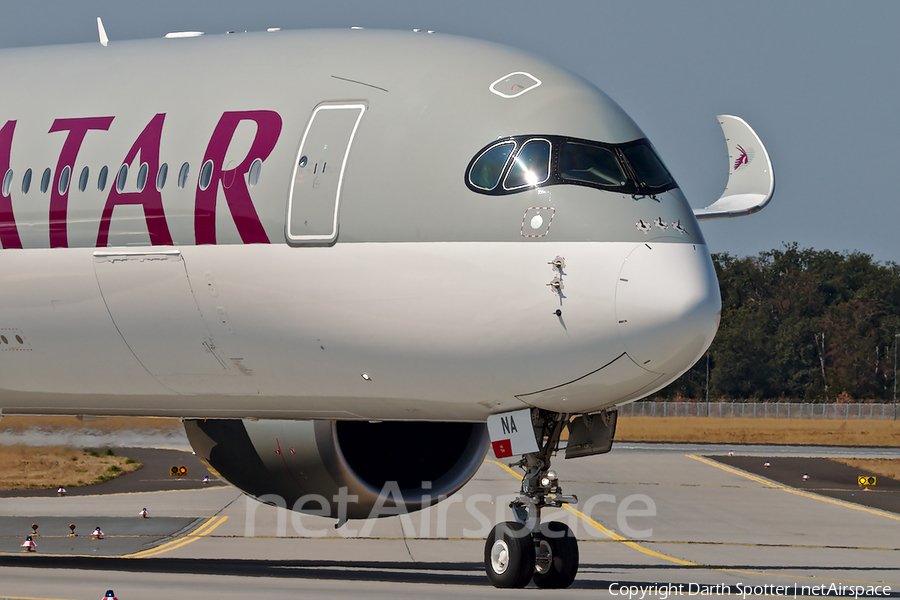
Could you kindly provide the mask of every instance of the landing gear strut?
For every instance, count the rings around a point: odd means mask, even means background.
[[[541,523],[540,514],[543,507],[560,507],[564,504],[577,502],[577,497],[563,495],[555,473],[550,470],[551,457],[558,448],[560,436],[568,420],[568,415],[536,410],[533,415],[535,430],[541,432],[538,452],[525,454],[517,465],[525,470],[520,494],[510,505],[515,520],[500,523],[493,528],[486,541],[484,556],[485,569],[489,580],[497,588],[522,588],[532,581],[540,588],[566,588],[574,581],[578,566],[578,553],[577,540],[569,527],[560,522]]]

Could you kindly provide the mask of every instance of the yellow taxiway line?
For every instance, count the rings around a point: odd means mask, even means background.
[[[733,569],[700,564],[657,552],[644,547],[610,530],[589,516],[566,504],[562,508],[575,515],[587,524],[606,535],[614,541],[621,543],[649,556],[687,567],[707,569],[707,570],[751,575],[760,575],[801,579],[836,581],[865,584],[882,584],[883,582],[860,581],[843,579],[830,579],[818,577]],[[727,467],[721,466],[726,470],[745,476],[764,484],[780,487],[786,491],[794,492],[804,496],[831,501],[836,504],[852,508],[865,508],[851,504],[820,497],[816,495],[797,491]],[[484,461],[497,465],[521,481],[523,477],[506,465],[494,460],[488,459]],[[717,467],[721,465],[693,455],[685,455]],[[871,512],[893,518],[897,517],[872,510],[866,509]],[[663,541],[649,543],[667,543]]]
[[[796,489],[783,485],[774,481],[722,464],[704,457],[691,454],[688,454],[687,457],[736,475],[740,476],[763,485],[803,497],[814,499],[843,507],[861,511],[895,520],[900,521],[900,516],[891,514],[880,510],[871,508],[857,504],[835,499],[817,494]]]
[[[596,529],[613,540],[621,543],[647,555],[681,565],[685,566],[698,567],[702,565],[663,554],[646,548],[610,530],[589,516],[574,508],[567,504],[563,504],[562,508],[575,515],[592,527]],[[497,461],[489,459],[485,461],[499,466],[513,476],[521,480],[523,476],[517,473],[507,466]]]
[[[192,543],[211,532],[223,523],[229,517],[225,516],[217,517],[215,515],[194,531],[182,538],[178,538],[162,545],[125,556],[124,558],[145,558],[157,556]]]

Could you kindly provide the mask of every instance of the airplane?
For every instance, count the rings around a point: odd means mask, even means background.
[[[610,451],[618,406],[659,391],[691,367],[707,349],[718,327],[720,300],[716,275],[698,221],[751,214],[765,207],[775,190],[771,161],[756,133],[739,117],[719,116],[728,147],[729,182],[720,200],[694,211],[643,131],[611,98],[584,79],[516,49],[427,31],[283,31],[214,35],[178,31],[156,40],[110,41],[98,19],[100,43],[4,50],[0,62],[0,247],[0,415],[180,417],[194,450],[216,473],[253,497],[282,497],[286,507],[345,520],[419,510],[455,493],[473,476],[491,447],[497,457],[518,456],[525,476],[510,520],[497,525],[486,540],[484,559],[487,578],[497,587],[567,588],[578,573],[578,542],[565,524],[540,521],[541,509],[572,502],[549,467],[568,428],[567,459]]]

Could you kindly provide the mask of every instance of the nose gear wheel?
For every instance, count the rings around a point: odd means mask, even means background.
[[[579,554],[577,544],[577,540],[569,527],[563,523],[552,521],[542,524],[540,533],[533,534],[537,542],[537,546],[540,550],[547,549],[547,556],[538,562],[537,558],[533,581],[539,588],[554,589],[568,588],[574,580],[577,573]]]
[[[485,547],[485,565],[488,578],[495,587],[502,588],[524,588],[532,578],[534,571],[535,551],[531,534],[525,528],[523,524],[513,521],[508,521],[496,525],[488,536]]]

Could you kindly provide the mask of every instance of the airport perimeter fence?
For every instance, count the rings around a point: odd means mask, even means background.
[[[799,403],[777,402],[709,402],[657,401],[638,401],[619,407],[619,416],[684,417],[758,418],[801,419],[829,419],[838,420],[855,419],[892,420],[900,418],[900,408],[891,403]]]

